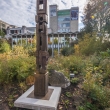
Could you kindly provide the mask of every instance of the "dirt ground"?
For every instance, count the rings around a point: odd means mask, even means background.
[[[61,95],[58,105],[58,110],[77,110],[77,108],[81,103],[83,99],[82,97],[81,88],[82,88],[80,83],[76,85],[71,84],[70,86],[65,89],[62,89]],[[30,110],[28,109],[12,107],[14,106],[13,104],[16,99],[22,94],[23,94],[25,90],[24,91],[17,85],[10,86],[8,85],[7,87],[7,84],[4,88],[1,84],[0,86],[0,110]]]

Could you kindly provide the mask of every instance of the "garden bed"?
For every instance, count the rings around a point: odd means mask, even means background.
[[[72,84],[70,86],[65,89],[62,89],[61,95],[58,105],[58,110],[74,110],[72,109],[76,110],[76,107],[79,106],[80,102],[82,101],[81,98],[82,100],[81,91],[81,86],[80,84],[76,85]],[[7,86],[2,87],[4,86],[0,86],[0,110],[30,110],[28,109],[12,107],[14,106],[13,104],[16,99],[27,90],[23,90],[23,88],[21,89],[22,88],[18,85],[9,86],[8,84],[8,86],[6,85]],[[28,85],[28,87],[26,89],[30,87]]]

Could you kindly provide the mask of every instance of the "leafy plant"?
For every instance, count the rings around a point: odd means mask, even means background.
[[[11,50],[10,46],[6,40],[1,40],[0,43],[0,53],[9,52]]]
[[[97,107],[89,102],[86,102],[84,106],[85,106],[86,110],[88,109],[91,110],[98,110]]]
[[[68,97],[72,97],[72,94],[70,92],[66,92],[66,96]]]
[[[84,106],[78,106],[77,110],[86,110]]]
[[[74,49],[71,47],[63,47],[62,51],[61,49],[61,54],[65,56],[68,56],[74,53]]]
[[[82,57],[76,56],[67,56],[69,57],[65,56],[67,57],[62,56],[58,57],[60,56],[56,56],[55,58],[49,60],[48,64],[47,68],[48,66],[48,71],[52,70],[56,70],[62,72],[63,72],[68,78],[71,71],[72,73],[75,72],[77,74],[81,73],[85,68],[85,65],[82,59]]]
[[[28,55],[27,51],[26,51],[21,47],[15,47],[12,52],[0,54],[0,83],[5,84],[5,83],[20,82],[25,81],[28,76],[34,73],[35,69],[35,57],[31,56]]]
[[[102,77],[99,76],[101,75],[95,74],[87,73],[85,78],[84,81],[84,82],[83,86],[85,91],[87,92],[88,96],[89,97],[90,97],[93,102],[94,100],[96,104],[97,102],[99,107],[100,106],[104,108],[107,107],[109,107],[110,105],[109,106],[110,100],[110,94],[109,96],[110,92],[110,89],[102,85],[102,80],[103,82]]]
[[[74,46],[75,54],[79,55],[83,54],[82,55],[90,56],[88,55],[93,55],[95,53],[99,54],[101,51],[106,51],[108,49],[109,51],[110,47],[110,41],[108,40],[104,40],[104,37],[99,37],[101,38],[97,37],[98,36],[94,33],[93,32],[92,37],[90,33],[86,34],[83,36],[83,39],[80,39],[77,45]]]
[[[79,82],[79,78],[73,78],[69,81],[73,84],[78,84]]]
[[[67,110],[69,104],[69,100],[65,100],[64,103],[64,104]]]
[[[53,44],[58,44],[58,39],[56,37],[53,42],[55,43]]]

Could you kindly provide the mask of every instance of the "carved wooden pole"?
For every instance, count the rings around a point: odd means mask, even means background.
[[[35,96],[45,96],[48,91],[48,74],[46,68],[48,58],[47,43],[47,23],[48,19],[47,12],[47,0],[37,0],[37,9],[36,24],[37,22],[36,27],[37,43],[37,52],[36,50],[37,54],[36,59],[37,67],[37,71],[35,75],[34,93]]]

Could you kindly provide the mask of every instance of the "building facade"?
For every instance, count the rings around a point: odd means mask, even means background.
[[[28,33],[32,34],[35,34],[36,27],[29,27],[23,26],[21,27],[8,27],[7,30],[7,35],[20,34],[30,34]]]
[[[7,23],[2,20],[0,20],[0,30],[2,30],[6,35],[6,31],[7,27],[9,27],[11,25]]]
[[[49,23],[50,25],[48,29],[47,28],[48,34],[48,41],[49,43],[48,48],[52,48],[52,57],[53,55],[54,48],[57,48],[58,52],[59,55],[60,52],[60,48],[65,47],[63,46],[67,46],[73,41],[71,40],[75,40],[77,39],[78,29],[79,13],[79,8],[77,7],[73,7],[69,9],[63,10],[58,10],[58,6],[56,5],[50,5],[49,8]],[[26,46],[28,43],[28,39],[32,39],[34,37],[35,33],[36,27],[29,27],[24,26],[20,27],[7,27],[7,38],[12,38],[12,48],[15,43],[15,45],[19,44],[18,41],[20,41],[22,46],[24,39],[26,42]],[[57,40],[58,41],[57,44],[54,44],[54,40]],[[31,43],[32,45],[32,42]]]
[[[74,32],[78,31],[78,26],[79,12],[79,7],[73,7],[70,9],[62,10],[58,10],[58,6],[56,5],[50,5],[49,9],[50,13],[49,11],[50,15],[49,14],[50,22],[50,28],[52,29],[53,33],[59,33],[57,32],[64,33],[62,32],[70,33],[68,32],[76,33]]]

